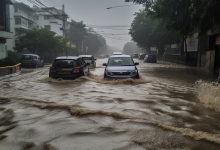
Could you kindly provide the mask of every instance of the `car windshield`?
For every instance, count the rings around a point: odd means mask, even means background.
[[[131,57],[111,57],[110,59],[109,57],[108,66],[134,66],[134,63]]]
[[[29,60],[33,59],[33,56],[31,55],[23,55],[22,58],[22,60]]]
[[[89,57],[81,57],[85,60],[91,60],[93,58]]]
[[[52,65],[59,68],[71,68],[77,66],[77,64],[76,60],[55,60],[54,64]]]

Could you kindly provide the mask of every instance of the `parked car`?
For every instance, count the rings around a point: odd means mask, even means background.
[[[83,58],[85,62],[90,64],[90,68],[95,68],[96,66],[96,59],[92,56],[94,55],[80,55],[79,57]]]
[[[44,65],[44,61],[36,54],[23,54],[20,60],[21,66],[22,67],[35,67],[35,68],[39,66],[43,67]]]
[[[143,60],[145,58],[146,54],[144,53],[140,53],[139,57],[138,58],[139,60]]]
[[[49,73],[49,77],[54,78],[72,79],[73,79],[77,78],[81,76],[88,75],[89,71],[89,67],[87,67],[91,64],[85,62],[81,57],[75,56],[60,56],[62,57],[57,57],[54,61],[51,67],[50,68]]]
[[[138,54],[137,53],[133,53],[132,56],[132,58],[138,58]]]
[[[154,54],[147,54],[144,59],[144,62],[149,62],[156,63],[157,61],[156,55]]]
[[[108,62],[103,64],[103,66],[106,66],[104,73],[104,78],[113,79],[120,79],[131,78],[138,79],[139,77],[138,69],[137,69],[136,65],[139,65],[139,63],[135,63],[130,55],[113,55],[109,57]]]
[[[113,52],[113,55],[122,55],[122,53],[120,52]]]

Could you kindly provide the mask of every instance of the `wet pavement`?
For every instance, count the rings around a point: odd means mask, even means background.
[[[108,59],[97,59],[97,68],[91,70],[90,75],[73,80],[52,79],[48,77],[49,65],[42,68],[33,69],[29,68],[22,69],[21,73],[7,78],[0,79],[0,150],[71,150],[130,150],[181,149],[196,149],[213,150],[220,149],[220,87],[215,83],[216,79],[213,75],[200,68],[191,67],[159,61],[158,63],[144,63],[140,60],[134,59],[137,62],[141,62],[138,67],[141,77],[137,80],[128,79],[124,80],[115,80],[109,81],[103,79],[104,67],[101,65]]]

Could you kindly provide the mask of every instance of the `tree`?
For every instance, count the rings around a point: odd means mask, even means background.
[[[67,37],[69,38],[70,42],[75,44],[77,49],[82,48],[80,47],[82,42],[82,41],[84,38],[84,37],[88,35],[86,28],[85,29],[86,25],[82,23],[84,22],[83,21],[77,22],[73,20],[71,20],[70,24],[70,28],[68,32],[67,33]]]
[[[137,43],[133,42],[128,42],[124,45],[123,49],[123,53],[126,54],[130,55],[134,53],[138,53],[141,52],[142,49],[137,46]]]
[[[89,34],[84,38],[84,43],[85,47],[83,48],[87,47],[88,49],[87,48],[87,53],[92,54],[93,54],[93,55],[98,53],[100,47],[104,46],[106,43],[105,39],[100,35],[91,33],[87,33]]]
[[[23,52],[25,48],[28,52],[40,54],[42,55],[48,53],[46,54],[53,53],[61,53],[63,49],[64,48],[66,47],[67,39],[62,39],[64,38],[60,36],[56,36],[56,33],[44,28],[38,29],[34,28],[34,29],[28,31],[26,34],[20,35],[17,37],[19,41],[19,43],[16,47],[16,48],[18,52]]]
[[[192,21],[193,25],[201,32],[204,32],[213,27],[217,25],[219,25],[220,21],[220,16],[219,18],[220,10],[220,1],[218,0],[192,0],[191,3],[190,9]]]
[[[168,1],[162,0],[125,0],[128,2],[132,2],[141,4],[145,4],[148,14],[155,18],[164,20],[166,24],[167,29],[172,30],[170,31],[175,31],[182,37],[184,45],[185,45],[186,59],[186,61],[188,56],[187,49],[186,40],[188,36],[192,34],[195,29],[195,26],[192,25],[192,20],[191,16],[190,9],[189,9],[191,5],[191,0],[166,0]],[[182,55],[183,53],[183,47],[182,49]]]
[[[180,38],[176,32],[167,30],[165,25],[163,24],[166,24],[166,20],[160,19],[154,19],[150,16],[146,14],[148,13],[145,11],[141,11],[137,13],[135,13],[135,17],[131,25],[131,29],[130,29],[129,33],[132,37],[132,40],[138,43],[139,46],[144,48],[149,52],[150,47],[156,47],[160,48],[160,51],[158,51],[162,54],[164,51],[164,45],[172,43],[180,42]]]
[[[98,53],[99,49],[106,44],[106,42],[104,38],[100,35],[95,33],[95,31],[91,28],[87,29],[85,28],[86,26],[82,21],[78,22],[71,20],[70,27],[70,29],[67,33],[67,35],[69,39],[71,42],[72,43],[76,45],[76,50],[81,50],[84,54],[86,53],[93,54],[93,55]],[[83,43],[83,47],[82,45]],[[86,52],[87,51],[89,52]]]

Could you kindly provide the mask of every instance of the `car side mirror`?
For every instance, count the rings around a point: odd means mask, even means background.
[[[96,61],[98,59],[93,59]]]
[[[135,65],[139,65],[139,63],[135,62]]]
[[[103,66],[107,66],[107,64],[105,63],[103,63]]]
[[[91,65],[89,64],[91,63],[86,63],[87,66]]]

